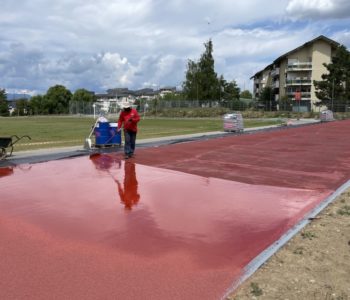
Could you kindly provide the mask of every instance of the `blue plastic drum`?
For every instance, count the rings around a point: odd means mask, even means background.
[[[111,143],[112,144],[116,144],[121,145],[121,134],[122,133],[118,132],[118,124],[116,123],[109,123],[110,127]]]
[[[120,132],[117,132],[117,123],[102,122],[98,122],[98,123],[94,130],[95,140],[95,145],[98,146],[113,145],[117,144],[120,145],[121,143],[121,136]]]
[[[94,130],[95,140],[95,145],[98,146],[105,145],[110,142],[111,137],[109,129],[109,122],[98,122]]]

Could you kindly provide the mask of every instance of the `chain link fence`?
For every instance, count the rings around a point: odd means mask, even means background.
[[[74,115],[92,115],[97,116],[109,114],[118,114],[120,110],[119,105],[115,102],[75,102],[71,101],[69,105],[69,114]]]
[[[260,103],[251,99],[243,99],[230,101],[216,100],[209,101],[207,100],[166,100],[159,98],[151,100],[145,99],[137,99],[133,105],[143,116],[162,116],[177,117],[188,116],[199,117],[218,116],[228,112],[236,111],[247,112],[270,112],[278,115],[284,112],[297,114],[298,113],[313,116],[317,116],[321,111],[325,109],[325,105],[312,108],[309,102],[305,103],[301,102],[299,106],[294,103],[289,104],[289,109],[285,110],[283,106],[277,111],[270,106],[266,107]],[[69,109],[70,115],[92,115],[96,116],[109,114],[110,116],[117,117],[120,110],[118,103],[115,101],[108,102],[108,107],[104,106],[107,102],[71,102]],[[335,101],[329,105],[328,109],[345,116],[350,115],[350,99],[349,101],[340,103]]]

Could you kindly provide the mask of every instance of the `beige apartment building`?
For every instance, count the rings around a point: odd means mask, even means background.
[[[258,100],[262,90],[266,87],[271,87],[271,95],[270,108],[275,109],[283,110],[286,102],[281,100],[288,98],[291,102],[294,111],[317,111],[320,109],[314,105],[318,100],[315,94],[315,89],[313,83],[314,80],[321,80],[321,75],[327,73],[327,70],[323,63],[330,63],[333,55],[340,44],[322,35],[286,53],[275,60],[269,65],[250,78],[254,80],[253,96]],[[299,103],[295,98],[298,94],[302,97]]]

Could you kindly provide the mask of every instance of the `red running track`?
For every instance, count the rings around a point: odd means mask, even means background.
[[[248,263],[302,218],[304,214],[324,199],[350,177],[350,121],[344,121],[273,132],[231,137],[137,150],[137,158],[125,162],[120,159],[120,154],[100,155],[16,167],[0,168],[0,258],[0,299],[185,299],[219,299]]]
[[[244,135],[239,137],[235,136],[196,142],[179,144],[156,148],[144,149],[138,153],[136,162],[198,175],[206,177],[213,177],[253,184],[309,189],[335,189],[349,179],[350,169],[350,120],[326,123],[278,131]]]

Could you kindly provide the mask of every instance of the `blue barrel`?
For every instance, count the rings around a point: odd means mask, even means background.
[[[94,130],[95,140],[95,145],[98,146],[110,145],[117,144],[121,145],[121,136],[120,132],[117,132],[117,127],[113,124],[117,124],[116,123],[112,123],[112,127],[109,122],[98,122],[98,123]]]
[[[116,144],[121,145],[121,132],[118,132],[118,124],[116,123],[109,123],[110,127],[111,143],[112,144]]]
[[[97,125],[94,130],[95,140],[95,145],[97,146],[106,145],[109,141],[111,138],[110,132],[109,129],[109,122],[98,122]]]

